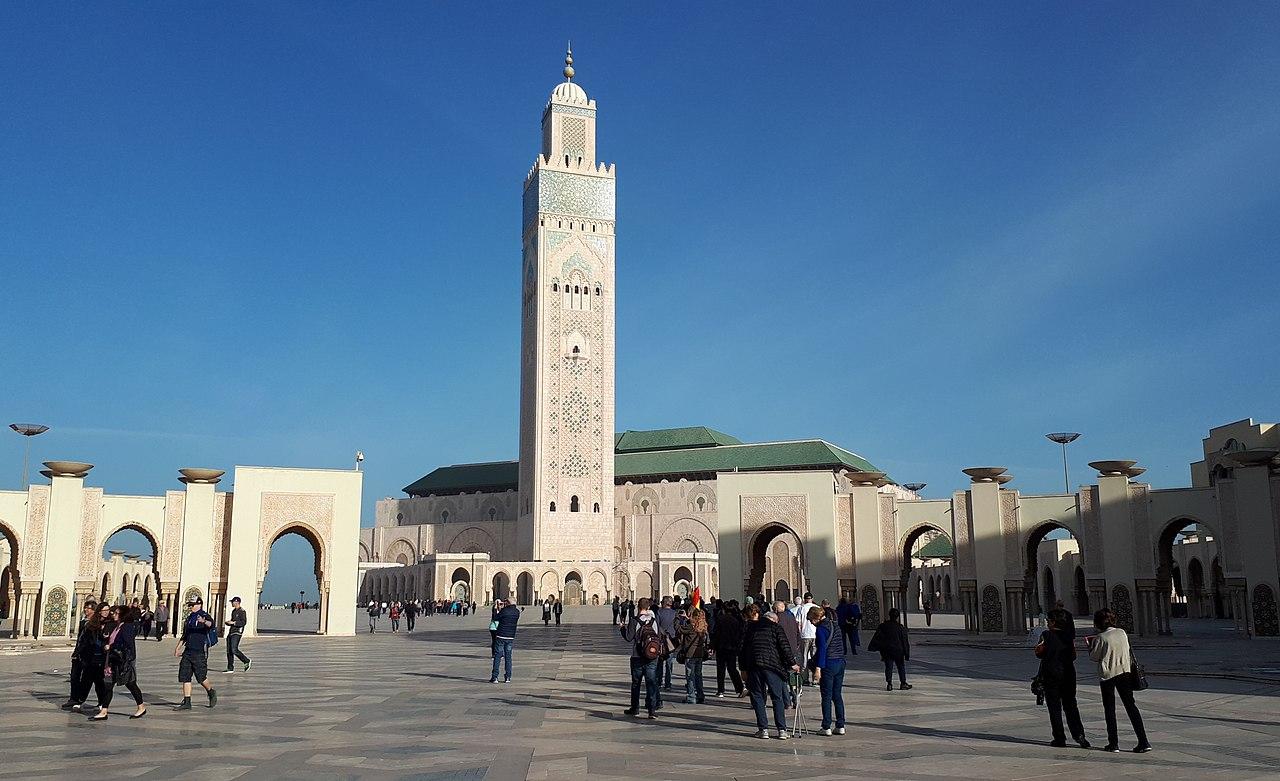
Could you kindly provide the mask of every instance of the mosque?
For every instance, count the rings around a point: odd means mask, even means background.
[[[1214,574],[1214,597],[1242,633],[1280,634],[1276,614],[1280,542],[1280,427],[1246,420],[1213,429],[1204,441],[1204,460],[1192,465],[1192,487],[1160,491],[1136,480],[1144,470],[1131,460],[1095,461],[1097,481],[1066,494],[1022,495],[1002,467],[968,467],[968,485],[944,499],[927,500],[897,483],[862,456],[821,439],[751,443],[703,426],[617,433],[615,425],[615,166],[597,161],[597,104],[574,79],[572,54],[542,113],[541,150],[524,180],[519,460],[440,466],[404,488],[406,497],[378,501],[374,527],[360,530],[360,599],[513,599],[528,605],[552,596],[570,605],[700,590],[706,595],[786,597],[803,591],[857,599],[869,627],[892,606],[914,610],[924,601],[961,613],[971,632],[1023,634],[1050,595],[1070,595],[1077,609],[1111,606],[1127,628],[1145,635],[1168,634],[1180,597],[1178,563],[1190,568],[1185,544],[1214,542],[1195,563]],[[1209,611],[1198,594],[1196,612]]]

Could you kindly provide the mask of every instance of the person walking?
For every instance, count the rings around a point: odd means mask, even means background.
[[[104,689],[100,687],[105,663],[105,646],[104,631],[106,623],[110,621],[111,607],[107,602],[94,604],[91,610],[86,604],[86,617],[82,619],[72,657],[70,697],[61,707],[65,710],[81,710],[90,690],[98,686],[99,703],[102,701]]]
[[[182,686],[183,700],[173,710],[188,710],[192,709],[191,696],[193,678],[206,691],[209,708],[215,707],[217,703],[217,692],[208,680],[208,649],[216,640],[215,621],[203,608],[202,598],[197,596],[189,600],[190,613],[183,623],[180,640],[173,654],[180,658],[178,679]]]
[[[247,622],[247,612],[241,607],[242,600],[238,595],[231,599],[232,610],[230,619],[225,622],[227,628],[227,662],[226,673],[234,673],[234,662],[236,658],[244,664],[244,671],[249,672],[251,665],[251,660],[240,650],[240,646]]]
[[[926,599],[923,604],[923,610],[926,622],[926,626],[931,626],[931,620],[933,611],[932,599]]]
[[[718,617],[712,637],[712,646],[716,662],[717,687],[716,698],[725,697],[725,675],[727,671],[737,698],[744,697],[744,684],[739,671],[739,657],[742,647],[745,630],[744,623],[736,600],[730,600]]]
[[[615,595],[611,603],[612,619],[612,624],[616,627],[619,623],[619,619],[621,606],[619,597]]]
[[[766,698],[772,700],[777,740],[789,739],[786,722],[786,686],[784,677],[791,671],[799,672],[800,668],[781,629],[775,621],[761,620],[760,606],[753,604],[746,607],[747,628],[742,647],[741,663],[748,676],[748,688],[756,718],[756,738],[769,738]]]
[[[157,606],[155,613],[155,618],[156,640],[161,641],[163,637],[168,631],[170,616],[169,608],[165,602],[161,601]]]
[[[517,606],[508,601],[498,600],[495,605],[496,610],[491,623],[493,630],[492,669],[489,683],[494,684],[498,683],[499,665],[500,660],[504,660],[505,668],[503,683],[512,683],[512,662],[514,641],[521,612]]]
[[[1145,731],[1142,717],[1133,696],[1133,673],[1134,661],[1127,633],[1117,625],[1117,616],[1112,610],[1103,608],[1095,613],[1094,624],[1099,634],[1086,638],[1090,659],[1097,663],[1108,739],[1104,752],[1119,753],[1115,700],[1118,693],[1138,741],[1133,753],[1146,753],[1153,750]]]
[[[367,610],[369,625],[369,632],[373,634],[376,630],[377,619],[380,613],[380,609],[378,603],[375,601],[371,601],[368,606]]]
[[[811,663],[814,679],[820,686],[822,723],[818,734],[824,736],[845,734],[845,710],[842,692],[846,661],[843,638],[835,620],[823,610],[811,608],[807,618],[816,628],[815,654]]]
[[[1053,609],[1048,616],[1048,627],[1034,650],[1040,660],[1038,676],[1042,683],[1050,721],[1052,736],[1051,746],[1061,748],[1066,746],[1066,737],[1063,724],[1064,711],[1073,739],[1083,748],[1091,747],[1085,736],[1076,698],[1076,676],[1075,665],[1076,653],[1072,638],[1064,627],[1069,620],[1062,610]]]
[[[542,607],[542,619],[544,623],[544,627],[549,626],[552,616],[552,605],[551,600],[553,599],[549,597],[544,600]]]
[[[630,670],[631,674],[630,706],[624,713],[631,716],[639,716],[639,695],[642,681],[645,688],[645,702],[648,719],[655,719],[659,705],[658,670],[662,641],[656,626],[656,616],[650,608],[650,598],[641,598],[637,604],[638,611],[633,619],[621,628],[622,638],[631,644]]]
[[[874,652],[878,651],[885,666],[885,674],[888,692],[893,690],[892,679],[894,667],[897,669],[900,690],[909,690],[914,687],[906,681],[905,663],[910,657],[909,641],[906,629],[899,621],[900,613],[899,608],[890,608],[887,619],[878,626],[868,646],[868,650]]]
[[[407,632],[414,632],[416,617],[419,611],[419,605],[417,599],[406,603],[404,613],[406,622]]]
[[[678,638],[677,660],[685,666],[686,704],[703,704],[705,700],[703,673],[703,663],[711,654],[710,636],[705,613],[702,609],[695,608],[688,621],[680,626]]]
[[[813,651],[816,640],[816,628],[807,620],[808,612],[815,606],[812,593],[806,592],[803,598],[803,602],[792,611],[795,619],[801,630],[802,654],[797,658],[799,662],[805,669],[806,683],[810,683],[807,678],[809,669],[808,664],[813,655]]]
[[[563,602],[559,599],[554,599],[553,612],[556,625],[560,627],[563,610]]]
[[[674,643],[677,633],[676,621],[678,612],[674,609],[672,597],[663,597],[659,608],[654,611],[658,630],[662,637],[664,648],[664,653],[659,668],[659,684],[663,691],[671,691],[671,678],[675,660],[672,654],[666,653],[666,641],[670,640]]]
[[[842,634],[842,640],[847,654],[857,655],[859,643],[859,627],[861,620],[861,607],[855,600],[841,597],[836,609],[837,618]]]
[[[150,608],[149,603],[143,603],[140,613],[140,627],[137,635],[145,639],[150,636],[154,620],[154,613]]]
[[[390,630],[394,633],[398,633],[401,615],[401,604],[399,601],[391,603],[389,615],[392,629]]]
[[[776,621],[786,638],[792,649],[794,657],[798,659],[802,658],[803,650],[800,626],[784,601],[778,599],[773,606],[773,612],[769,617]],[[788,708],[795,705],[797,691],[788,685],[787,689],[788,697]]]
[[[84,630],[89,620],[97,611],[97,601],[89,597],[85,602],[84,611],[77,628],[77,640],[71,656],[69,675],[69,699],[60,706],[65,710],[78,709],[82,700],[77,700],[77,693],[80,689],[83,672],[82,656],[83,648]]]
[[[139,622],[133,619],[141,613],[140,607],[116,606],[112,611],[112,626],[105,645],[107,663],[104,669],[105,699],[99,696],[99,712],[89,719],[93,721],[106,720],[109,714],[109,708],[116,685],[126,687],[134,698],[137,707],[130,719],[145,717],[146,711],[142,693],[137,683],[136,658],[136,638],[139,631]]]

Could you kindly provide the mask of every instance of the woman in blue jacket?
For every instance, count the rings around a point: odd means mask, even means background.
[[[821,699],[822,724],[818,734],[825,736],[845,734],[845,711],[842,692],[845,669],[845,646],[841,631],[819,606],[808,609],[807,620],[816,627],[815,652],[810,664],[813,670],[813,677],[820,687]],[[833,728],[833,707],[834,711],[834,733]]]

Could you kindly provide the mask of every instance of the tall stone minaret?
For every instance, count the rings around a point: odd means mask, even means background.
[[[542,150],[525,180],[522,223],[523,263],[518,550],[522,558],[532,560],[611,559],[613,543],[614,451],[614,305],[615,167],[596,163],[596,104],[573,79],[571,50],[566,57],[565,81],[555,87],[542,116]]]

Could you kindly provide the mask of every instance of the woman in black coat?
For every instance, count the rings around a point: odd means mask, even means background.
[[[1035,651],[1040,660],[1038,675],[1044,686],[1044,693],[1048,708],[1054,747],[1066,747],[1066,739],[1063,722],[1063,711],[1074,740],[1083,748],[1089,748],[1090,744],[1086,739],[1076,699],[1076,675],[1074,666],[1076,651],[1073,644],[1074,632],[1074,622],[1065,610],[1054,609],[1049,612],[1047,630],[1043,632]]]
[[[139,623],[139,608],[120,605],[113,608],[112,615],[114,626],[108,635],[105,647],[107,663],[111,673],[112,686],[124,686],[129,690],[135,700],[137,709],[130,719],[140,718],[146,714],[142,693],[137,683],[136,661],[137,657],[135,640],[137,635]],[[108,710],[112,697],[112,690],[108,688],[106,700],[99,702],[99,713],[91,720],[105,720],[108,716]]]
[[[894,667],[896,666],[900,684],[899,689],[908,690],[914,687],[906,682],[905,663],[910,657],[909,641],[906,629],[899,621],[900,611],[896,608],[891,608],[888,613],[888,619],[879,625],[868,646],[868,651],[879,652],[885,665],[885,674],[888,692],[893,690],[892,679]]]

